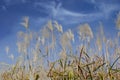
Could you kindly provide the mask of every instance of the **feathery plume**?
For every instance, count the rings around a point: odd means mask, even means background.
[[[54,21],[54,25],[57,30],[62,33],[63,33],[62,25],[58,24],[57,21]]]
[[[23,26],[27,29],[28,29],[29,23],[29,17],[25,16],[23,19],[23,22],[20,24]]]
[[[70,28],[67,33],[66,31],[66,34],[69,40],[72,40],[74,43],[74,35],[71,30]]]
[[[106,38],[104,34],[104,31],[102,23],[100,21],[100,35],[102,39],[102,41],[106,43],[107,42]]]
[[[18,37],[23,37],[24,36],[24,32],[20,31],[16,34],[18,34]]]
[[[120,32],[118,32],[117,36],[120,37]]]
[[[85,24],[79,26],[79,32],[78,33],[82,40],[86,39],[88,36],[91,40],[93,37],[93,33],[89,25],[90,24],[85,23]]]
[[[12,54],[11,53],[8,57],[12,60],[14,60],[14,55]]]
[[[102,44],[101,40],[99,36],[97,36],[96,43],[97,46],[99,51],[103,50],[102,49]]]
[[[9,48],[8,45],[5,49],[7,54],[9,53]]]
[[[74,41],[74,35],[70,29],[62,35],[60,39],[61,45],[63,49],[66,47],[72,48],[71,47],[71,41],[75,42]]]
[[[38,37],[37,41],[38,40],[39,43],[40,41],[43,46],[45,44],[45,40],[44,37]]]
[[[40,31],[42,32],[42,36],[44,36],[44,38],[49,38],[50,37],[50,33],[48,29],[45,27]]]
[[[50,31],[53,31],[52,21],[48,21],[48,22],[47,26]]]
[[[45,44],[45,40],[43,36],[41,39],[42,46],[43,45]]]
[[[119,31],[120,29],[120,11],[118,15],[117,14],[116,26]]]
[[[60,58],[64,60],[65,58],[66,60],[67,55],[65,50],[63,50],[65,49],[61,50],[60,54]]]

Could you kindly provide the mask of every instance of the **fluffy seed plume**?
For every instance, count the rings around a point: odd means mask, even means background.
[[[101,40],[99,36],[97,36],[96,43],[97,46],[99,51],[103,50],[102,49],[102,44]]]
[[[72,40],[74,43],[74,35],[71,30],[70,28],[67,33],[66,33],[69,40]]]
[[[58,24],[57,21],[54,21],[54,25],[57,30],[62,33],[63,33],[62,25]]]
[[[44,37],[38,37],[37,41],[38,39],[39,43],[40,41],[43,46],[45,44],[45,40]]]
[[[69,47],[70,49],[71,45],[71,41],[75,42],[74,41],[74,35],[70,29],[62,35],[60,40],[62,48],[64,49],[65,47]]]
[[[29,17],[25,16],[23,19],[23,22],[20,24],[23,26],[27,29],[28,29],[29,23]]]
[[[65,50],[62,50],[60,53],[61,60],[62,58],[63,60],[66,59],[67,55]]]
[[[78,33],[82,40],[83,40],[88,37],[91,39],[93,38],[93,33],[89,25],[90,24],[84,23],[86,24],[80,25],[78,29],[79,29],[79,32]]]
[[[5,49],[7,54],[9,53],[9,48],[8,45]]]
[[[42,36],[44,36],[44,38],[49,38],[50,37],[50,33],[48,29],[45,27],[40,31],[42,32]]]
[[[120,30],[120,12],[117,16],[116,25],[117,29]]]
[[[52,21],[49,21],[47,25],[48,29],[51,31],[53,31]]]
[[[10,54],[9,57],[11,60],[14,60],[14,55],[12,54]]]

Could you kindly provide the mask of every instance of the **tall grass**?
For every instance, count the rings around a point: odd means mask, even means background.
[[[119,40],[119,36],[116,37],[118,38],[112,39],[108,39],[105,37],[103,28],[101,24],[100,25],[100,29],[96,36],[95,34],[94,34],[89,24],[87,23],[80,25],[75,32],[73,30],[69,29],[65,31],[63,29],[62,25],[61,25],[56,21],[48,21],[48,23],[37,32],[30,30],[29,22],[29,18],[25,17],[24,19],[23,17],[23,22],[20,24],[24,27],[25,27],[26,31],[22,31],[18,32],[18,39],[17,44],[18,48],[18,52],[20,55],[17,60],[17,62],[13,65],[6,64],[1,63],[0,66],[2,70],[0,73],[0,80],[120,80],[120,68],[119,61],[120,57],[119,55],[120,51]],[[120,23],[119,16],[116,22],[116,23],[119,29],[119,21]],[[9,50],[9,47],[6,47],[6,51],[8,54]],[[11,59],[15,59],[13,55],[10,55]],[[119,35],[119,30],[118,33]]]

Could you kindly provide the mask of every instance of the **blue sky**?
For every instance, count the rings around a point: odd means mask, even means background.
[[[117,32],[115,22],[118,12],[119,14],[120,8],[120,0],[79,0],[0,0],[0,62],[6,61],[4,62],[10,63],[11,61],[7,56],[6,52],[5,51],[5,47],[8,46],[10,47],[10,53],[14,54],[15,56],[19,55],[17,54],[16,45],[16,41],[17,37],[16,33],[21,30],[24,30],[24,28],[20,26],[20,22],[22,21],[22,17],[27,16],[31,17],[30,18],[30,28],[37,31],[37,30],[41,28],[41,26],[45,24],[48,20],[56,20],[63,25],[63,29],[67,29],[70,28],[74,30],[75,27],[82,23],[89,23],[94,33],[96,33],[97,30],[98,32],[99,22],[102,22],[104,27],[105,33],[108,37],[113,37],[115,36]]]

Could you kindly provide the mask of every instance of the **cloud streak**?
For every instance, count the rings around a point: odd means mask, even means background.
[[[117,11],[119,11],[120,10],[119,6],[120,8],[119,4],[116,3],[112,4],[110,2],[108,3],[105,2],[105,4],[103,1],[91,0],[85,0],[84,3],[85,5],[85,2],[91,4],[92,6],[93,4],[96,9],[96,11],[94,11],[94,10],[87,13],[83,13],[79,11],[79,12],[72,11],[67,9],[63,6],[63,3],[59,1],[57,2],[53,0],[51,1],[46,1],[48,2],[43,1],[35,2],[34,0],[33,4],[30,4],[34,6],[35,10],[39,11],[40,12],[44,12],[42,13],[48,14],[48,18],[57,20],[67,24],[71,24],[83,22],[87,22],[98,21],[102,19],[106,19],[110,18],[110,17],[112,13],[112,12]],[[23,1],[18,0],[14,2],[11,0],[5,0],[6,4],[12,4],[16,2],[16,3],[20,2],[21,4],[27,2],[27,0],[21,0]],[[79,5],[74,4],[73,8],[75,6],[77,6],[79,7]],[[47,20],[45,16],[45,19],[41,18],[44,20],[42,21]],[[83,10],[84,12],[84,7]],[[66,4],[68,4],[67,2]],[[69,23],[68,21],[69,19]]]
[[[57,6],[55,2],[47,3],[39,3],[35,4],[35,5],[43,7],[45,9],[44,12],[50,14],[50,17],[51,15],[54,19],[59,20],[65,23],[70,23],[70,24],[82,22],[86,22],[84,21],[89,22],[99,20],[105,18],[105,19],[109,17],[110,17],[111,13],[114,11],[120,10],[119,8],[120,6],[115,4],[111,4],[97,3],[94,1],[92,1],[92,3],[95,2],[94,3],[98,9],[98,11],[92,13],[88,13],[84,14],[82,12],[80,13],[68,10],[63,7],[61,1]]]

